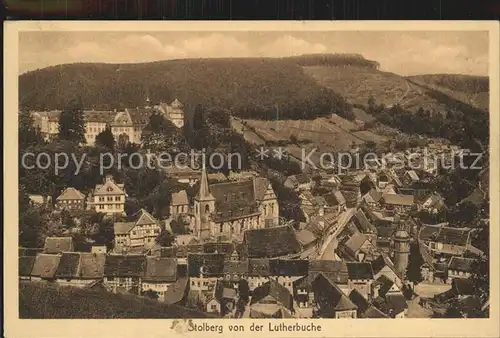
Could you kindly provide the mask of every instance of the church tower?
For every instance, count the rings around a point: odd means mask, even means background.
[[[396,270],[403,276],[405,276],[409,260],[410,244],[410,237],[403,223],[399,223],[393,238],[394,242],[393,253],[394,251],[394,261]]]
[[[210,236],[212,231],[211,220],[211,216],[215,211],[215,199],[209,190],[208,180],[206,171],[203,167],[199,191],[194,200],[195,224],[195,231],[199,239],[205,239]]]

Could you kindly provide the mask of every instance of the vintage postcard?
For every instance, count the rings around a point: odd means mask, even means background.
[[[497,22],[55,22],[6,22],[5,26],[4,64],[5,236],[6,335],[10,337],[239,336],[243,337],[424,336],[499,336],[499,225],[499,26]]]

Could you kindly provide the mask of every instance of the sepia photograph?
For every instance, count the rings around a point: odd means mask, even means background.
[[[229,24],[199,29],[161,29],[161,23],[141,29],[86,24],[66,30],[62,24],[44,29],[19,29],[12,36],[18,48],[9,72],[18,86],[9,90],[17,118],[12,126],[12,171],[11,211],[10,261],[17,261],[16,309],[19,319],[172,319],[162,330],[188,334],[263,334],[324,336],[336,319],[383,320],[383,326],[404,328],[407,319],[428,319],[445,327],[475,319],[490,319],[491,281],[499,266],[490,265],[490,244],[497,251],[498,239],[490,243],[490,197],[498,191],[498,166],[498,125],[492,126],[491,114],[498,114],[498,68],[492,69],[492,25],[478,29],[433,29],[433,25],[402,26],[342,29],[290,25],[275,30]],[[491,214],[499,212],[497,199]]]

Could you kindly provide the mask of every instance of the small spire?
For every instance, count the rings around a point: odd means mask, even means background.
[[[203,168],[202,171],[201,181],[200,185],[200,189],[198,193],[197,198],[199,200],[213,200],[214,198],[210,192],[209,189],[208,179],[207,177],[206,168]]]

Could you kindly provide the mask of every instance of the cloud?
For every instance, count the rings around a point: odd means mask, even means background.
[[[275,40],[265,45],[260,48],[260,54],[264,56],[279,57],[285,56],[306,54],[319,53],[323,53],[327,51],[327,47],[325,45],[317,43],[311,43],[305,40],[297,38],[291,35],[286,35]]]

